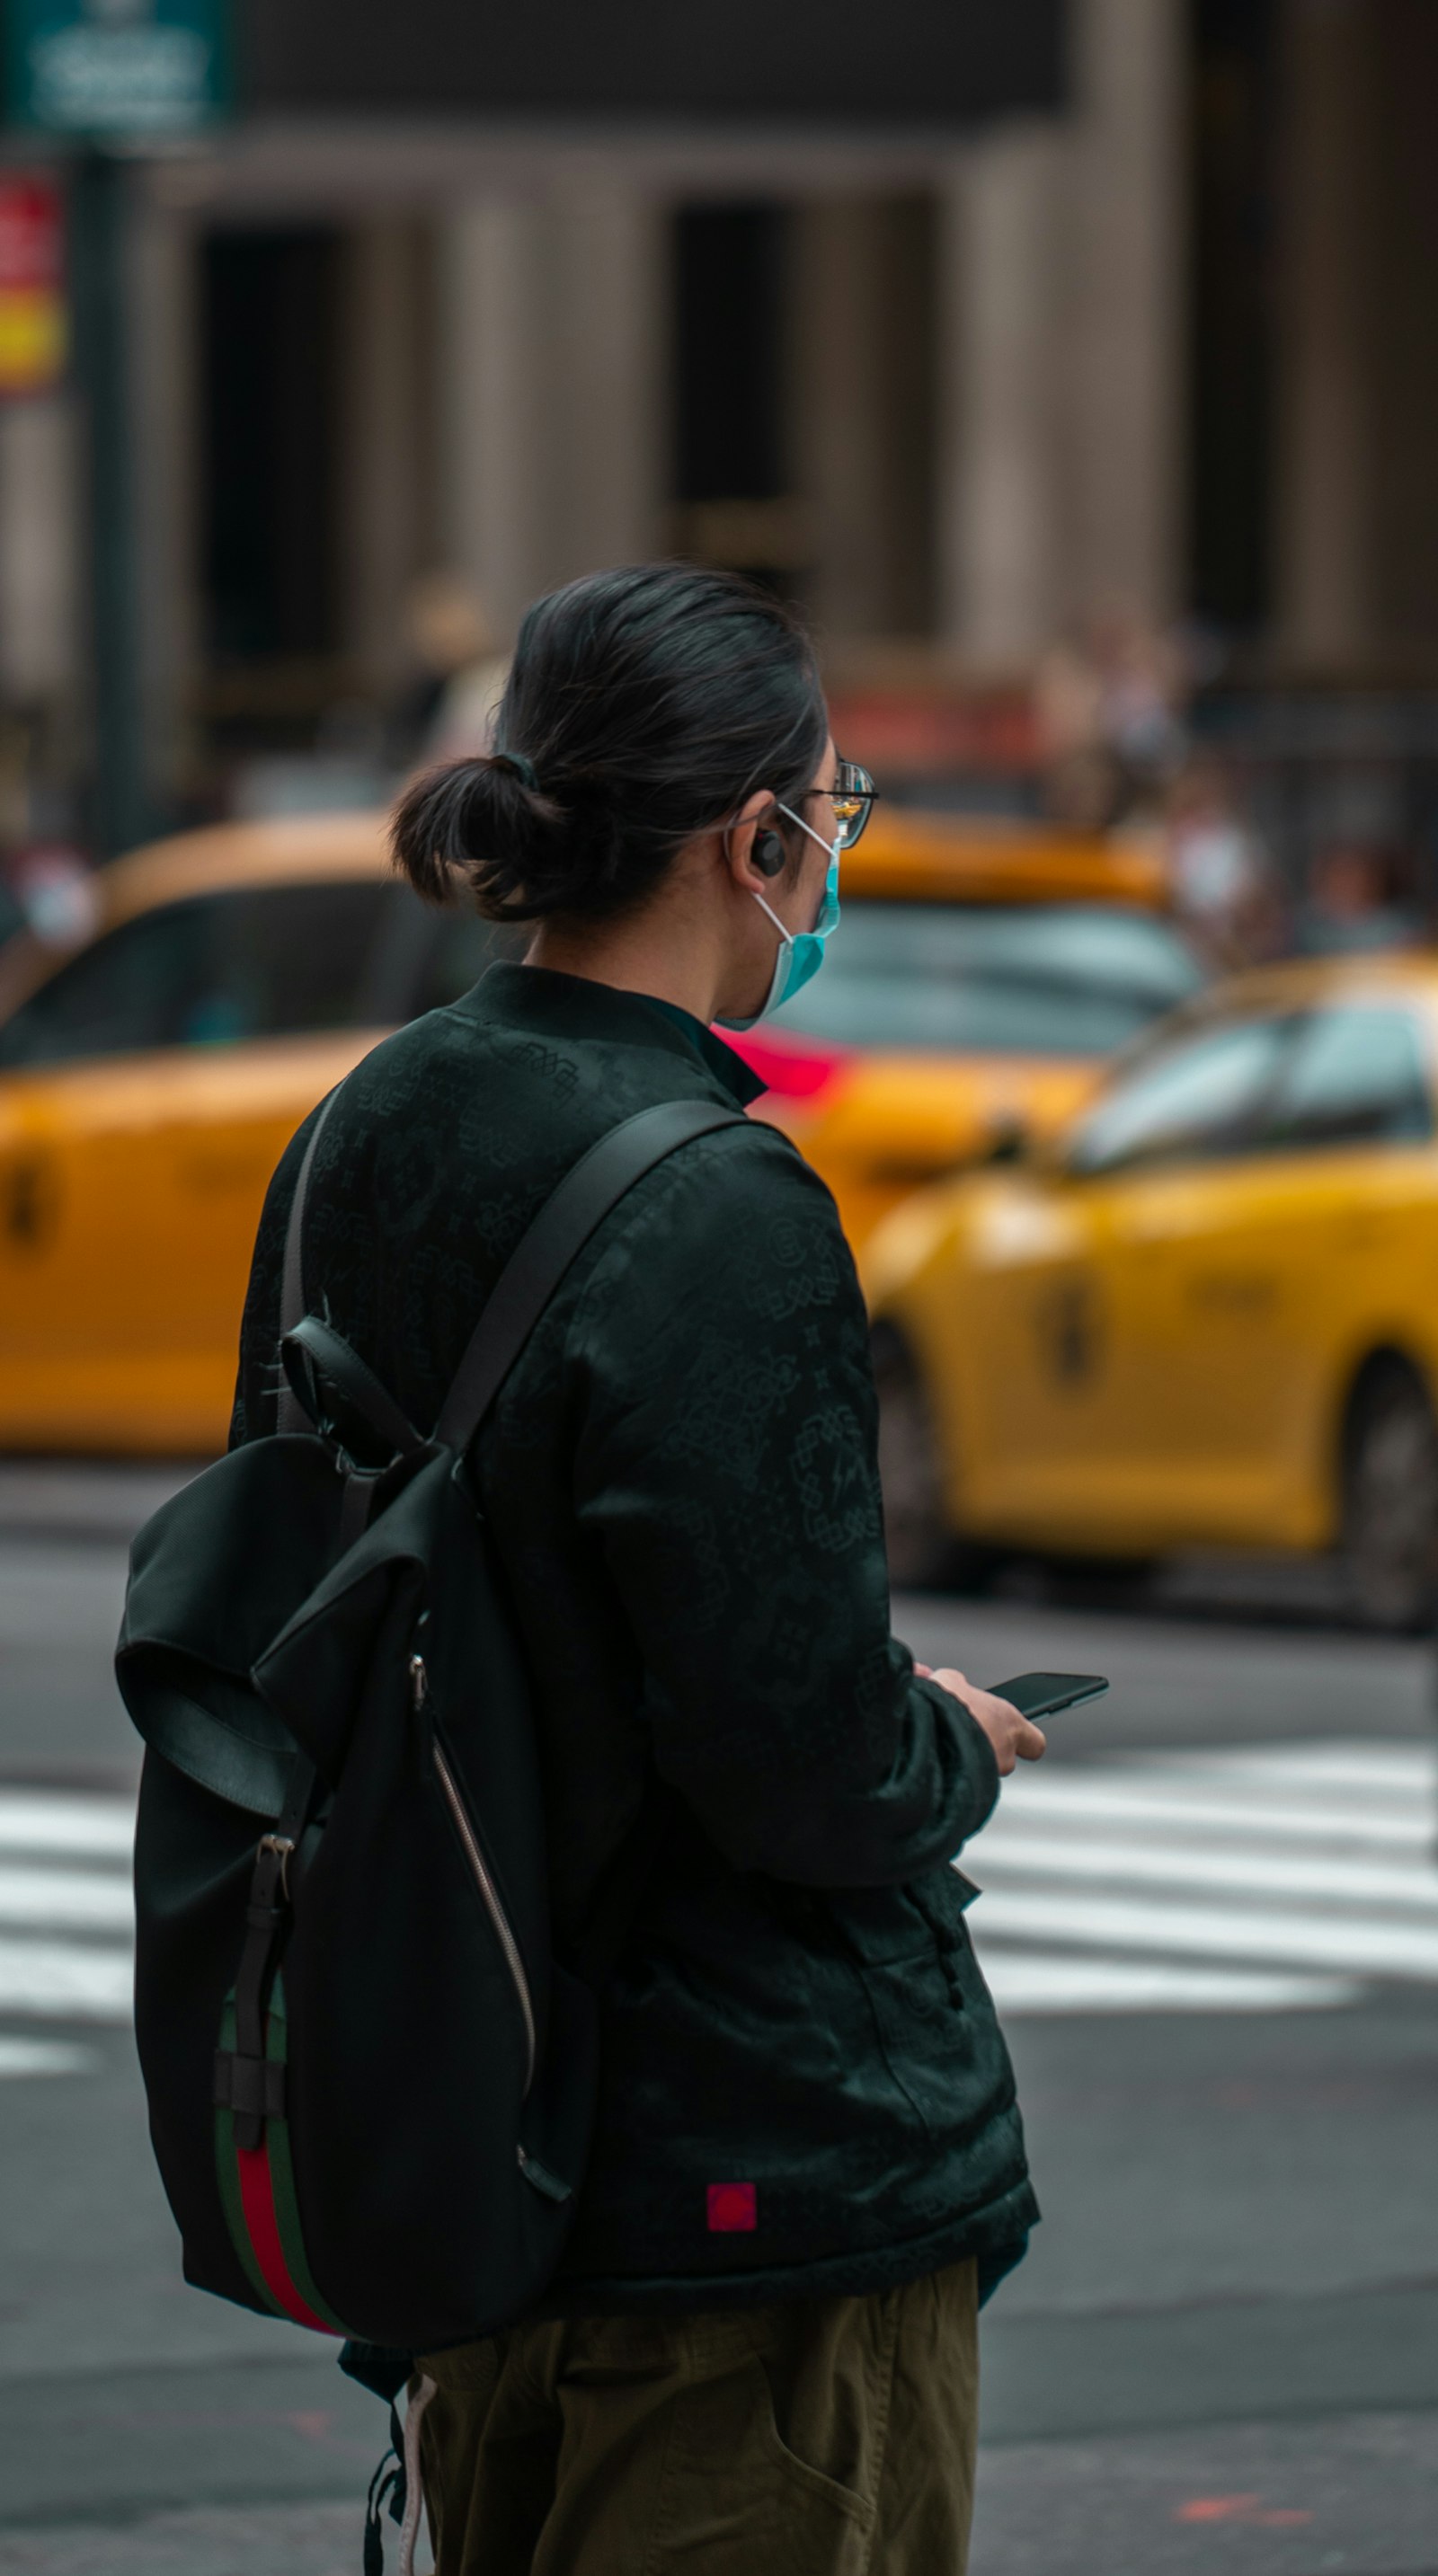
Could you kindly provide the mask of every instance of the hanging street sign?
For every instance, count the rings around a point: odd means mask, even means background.
[[[58,186],[49,177],[0,174],[0,399],[29,396],[49,391],[60,379],[66,363],[69,333],[64,274],[64,229],[62,200]]]
[[[229,0],[5,0],[8,122],[93,142],[136,143],[179,140],[210,127],[224,115],[230,102]]]

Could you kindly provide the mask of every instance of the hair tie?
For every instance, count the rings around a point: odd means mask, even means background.
[[[538,780],[533,764],[525,754],[504,751],[492,754],[492,765],[514,776],[531,792],[538,792]]]

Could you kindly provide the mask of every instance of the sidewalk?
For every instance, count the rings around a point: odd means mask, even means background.
[[[1091,2442],[1006,2444],[981,2453],[972,2576],[1220,2576],[1434,2576],[1438,2564],[1438,2415],[1373,2414],[1286,2425],[1260,2423]],[[363,2504],[354,2496],[345,2501],[164,2512],[117,2528],[67,2523],[0,2537],[0,2576],[251,2576],[269,2568],[290,2576],[359,2576]],[[397,2536],[386,2522],[386,2558],[392,2571]]]
[[[357,2576],[362,2562],[363,2500],[332,2504],[229,2508],[163,2513],[117,2529],[71,2524],[0,2537],[0,2570],[7,2576],[266,2576]],[[386,2552],[393,2567],[393,2546]]]

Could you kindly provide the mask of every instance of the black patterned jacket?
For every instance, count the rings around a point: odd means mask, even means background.
[[[831,1196],[785,1138],[760,1123],[702,1138],[652,1172],[604,1223],[552,1302],[479,1439],[474,1463],[532,1664],[543,1737],[557,1947],[573,1953],[633,1862],[637,1821],[657,1796],[663,1824],[606,2002],[599,2134],[556,2300],[568,2306],[702,2305],[887,2287],[975,2252],[997,2273],[1035,2219],[1010,2064],[963,1922],[966,1889],[947,1863],[990,1813],[998,1781],[986,1738],[953,1698],[920,1680],[890,1630],[865,1309]],[[498,1269],[559,1177],[602,1132],[635,1109],[676,1096],[752,1099],[760,1088],[740,1060],[682,1013],[606,986],[504,963],[458,1003],[379,1045],[349,1081],[317,1152],[306,1244],[307,1287],[421,1427],[432,1421]],[[265,1204],[244,1320],[234,1439],[272,1427],[281,1245],[305,1128],[284,1156]]]

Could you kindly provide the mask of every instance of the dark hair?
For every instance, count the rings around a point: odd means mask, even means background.
[[[732,814],[759,785],[791,805],[811,785],[827,736],[827,714],[812,648],[797,618],[776,599],[730,574],[677,564],[656,564],[604,571],[576,580],[529,607],[498,714],[496,753],[450,763],[413,781],[396,808],[391,832],[395,862],[423,895],[444,901],[458,876],[467,879],[482,913],[490,917],[610,916],[641,906],[687,838]]]

